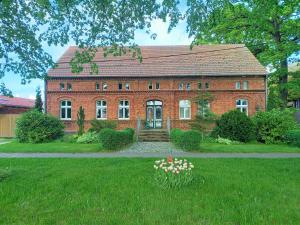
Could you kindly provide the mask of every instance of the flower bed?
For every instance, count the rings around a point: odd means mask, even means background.
[[[185,159],[182,160],[174,159],[174,161],[172,157],[168,157],[168,159],[167,160],[163,159],[155,161],[154,168],[156,170],[155,177],[156,184],[164,188],[179,188],[183,186],[187,185],[191,183],[193,179],[192,170],[195,166],[190,162],[189,162]]]

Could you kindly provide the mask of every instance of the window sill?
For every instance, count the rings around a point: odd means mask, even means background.
[[[118,118],[118,120],[130,120],[130,118]]]
[[[191,120],[191,118],[178,118],[181,120]]]
[[[107,118],[96,118],[96,120],[107,120]]]

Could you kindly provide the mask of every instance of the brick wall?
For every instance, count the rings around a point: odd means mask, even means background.
[[[163,104],[163,113],[164,129],[166,126],[166,121],[168,117],[171,119],[173,127],[188,128],[190,120],[179,120],[179,100],[188,100],[192,101],[191,110],[192,119],[197,115],[197,104],[194,100],[198,93],[198,82],[202,82],[202,88],[205,89],[205,83],[209,82],[209,87],[208,91],[213,95],[214,99],[210,105],[213,112],[220,115],[227,111],[234,109],[237,99],[248,99],[248,111],[250,116],[254,114],[257,109],[265,110],[265,76],[245,77],[208,77],[198,78],[194,77],[188,78],[173,78],[149,79],[145,78],[137,79],[111,79],[89,78],[81,79],[77,78],[61,79],[52,79],[47,81],[47,112],[55,116],[59,117],[60,113],[60,100],[70,100],[72,103],[72,120],[65,122],[67,131],[73,131],[77,130],[76,121],[76,115],[79,107],[84,106],[87,122],[86,129],[89,125],[89,120],[96,118],[96,100],[106,100],[107,104],[107,119],[118,121],[118,128],[132,127],[136,127],[138,117],[145,121],[146,118],[146,102],[149,100],[160,100]],[[130,120],[118,120],[118,103],[122,99],[130,100]],[[64,83],[66,88],[68,83],[72,84],[72,91],[60,91],[59,84]],[[186,83],[191,83],[191,90],[178,90],[179,83],[184,83],[184,88],[186,88]],[[249,90],[243,90],[243,81],[249,81]],[[108,83],[108,91],[102,91],[102,82]],[[236,81],[241,81],[241,89],[236,91],[235,86]],[[123,91],[118,91],[118,85],[121,81],[123,84]],[[151,80],[153,84],[153,90],[148,90],[148,84]],[[125,83],[130,83],[130,90],[126,91],[124,87]],[[155,83],[160,82],[160,90],[155,90]],[[94,89],[97,81],[100,85],[100,91]]]

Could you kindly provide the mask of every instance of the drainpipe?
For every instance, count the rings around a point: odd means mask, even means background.
[[[47,78],[45,78],[44,81],[44,113],[47,114]]]

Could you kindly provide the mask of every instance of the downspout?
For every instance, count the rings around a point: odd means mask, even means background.
[[[267,111],[268,99],[268,74],[266,74],[265,77],[265,111]]]
[[[47,76],[44,80],[44,113],[47,114]]]

